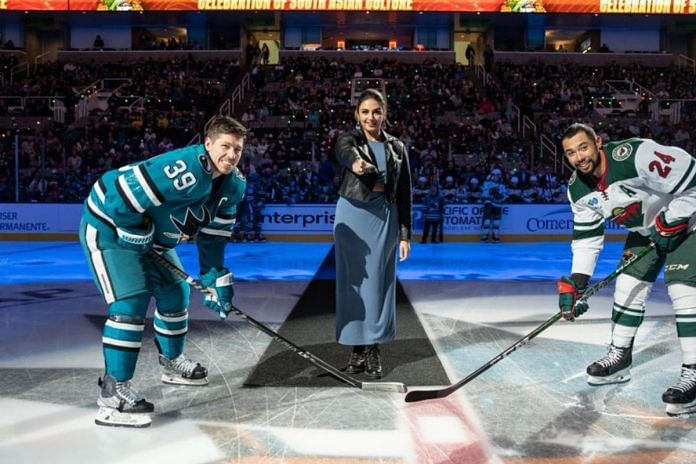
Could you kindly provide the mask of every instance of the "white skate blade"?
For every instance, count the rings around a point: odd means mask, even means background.
[[[696,399],[694,402],[681,404],[675,403],[666,403],[666,413],[670,416],[675,416],[684,415],[696,412]]]
[[[140,428],[149,427],[151,424],[151,418],[149,414],[141,413],[134,414],[132,413],[123,413],[114,408],[100,407],[95,419],[95,424],[102,426]]]
[[[207,377],[200,379],[188,379],[183,377],[179,375],[169,375],[163,372],[161,379],[163,383],[175,385],[196,386],[203,386],[208,384],[209,382]]]
[[[627,382],[631,379],[630,368],[626,368],[615,373],[609,376],[604,377],[600,377],[588,375],[587,379],[587,383],[592,386],[599,386],[603,385],[623,383]]]

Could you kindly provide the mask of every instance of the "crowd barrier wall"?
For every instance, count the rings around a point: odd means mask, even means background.
[[[76,240],[82,209],[82,204],[30,204],[0,203],[0,240]],[[570,206],[566,204],[509,204],[504,205],[500,233],[503,240],[526,241],[553,240],[570,240],[573,224]],[[331,240],[335,209],[335,204],[310,204],[294,205],[272,204],[264,208],[262,230],[269,239],[286,240],[326,241]],[[472,241],[480,238],[483,206],[479,204],[448,204],[445,209],[444,235],[446,241]],[[422,232],[423,220],[422,207],[414,204],[413,223],[416,237]],[[605,227],[609,237],[622,238],[626,231],[608,222]]]

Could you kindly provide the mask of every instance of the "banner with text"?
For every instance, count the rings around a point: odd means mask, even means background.
[[[44,233],[63,234],[77,233],[83,206],[79,204],[0,204],[0,234],[40,234]],[[572,216],[569,205],[560,204],[552,205],[524,205],[512,204],[503,206],[500,232],[504,235],[532,235],[571,234],[573,225]],[[335,214],[335,204],[280,205],[267,205],[263,212],[262,230],[266,234],[302,234],[311,235],[332,233]],[[480,233],[483,206],[476,204],[452,204],[445,207],[444,233],[455,235],[475,235]],[[414,233],[421,233],[423,225],[423,214],[421,205],[414,205],[413,217]],[[624,234],[625,230],[607,221],[606,228],[608,234]]]
[[[227,10],[240,11],[432,11],[467,12],[551,13],[666,14],[696,14],[696,0],[578,0],[570,2],[562,0],[409,0],[169,0],[55,0],[51,1],[35,0],[0,0],[0,10],[15,10],[38,11],[44,10],[65,11],[183,11]]]

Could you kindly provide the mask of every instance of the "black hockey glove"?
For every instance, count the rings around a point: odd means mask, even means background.
[[[587,287],[588,276],[581,274],[574,274],[570,277],[563,277],[557,281],[559,296],[559,307],[563,318],[567,320],[573,320],[577,317],[585,313],[589,308],[589,304],[584,300],[579,300]]]
[[[666,222],[664,211],[655,218],[655,224],[651,230],[650,238],[654,242],[657,252],[661,254],[669,253],[677,249],[681,243],[685,240],[688,235],[689,222],[689,218],[680,218],[671,223]]]

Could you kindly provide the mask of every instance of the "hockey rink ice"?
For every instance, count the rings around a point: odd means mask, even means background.
[[[102,372],[101,331],[107,309],[91,280],[79,244],[72,242],[1,242],[0,255],[0,464],[67,463],[240,463],[337,464],[370,463],[533,463],[537,464],[594,463],[696,463],[696,415],[672,418],[665,415],[661,393],[677,381],[681,362],[674,319],[661,277],[650,295],[645,321],[636,338],[631,382],[592,388],[585,382],[585,366],[604,355],[609,341],[612,285],[590,299],[590,311],[575,322],[560,321],[446,399],[406,404],[401,393],[364,392],[327,377],[309,362],[296,376],[305,378],[301,386],[249,386],[244,384],[273,340],[242,320],[217,321],[193,289],[186,354],[209,368],[210,384],[205,387],[177,387],[160,383],[150,312],[134,385],[156,407],[151,427],[142,430],[95,426],[97,379]],[[399,279],[425,333],[452,384],[465,377],[557,312],[555,279],[570,271],[569,242],[488,244],[472,243],[413,245],[411,259],[399,264]],[[226,262],[237,278],[235,305],[274,330],[279,330],[332,248],[330,243],[230,243]],[[621,252],[621,243],[611,242],[605,246],[593,283],[613,271]],[[400,381],[396,373],[409,371],[408,361],[385,356],[385,380]],[[189,244],[177,248],[187,271],[197,272],[196,250]],[[410,390],[432,386],[429,377],[408,385]],[[323,346],[304,347],[321,358]],[[302,321],[311,332],[312,318]]]

